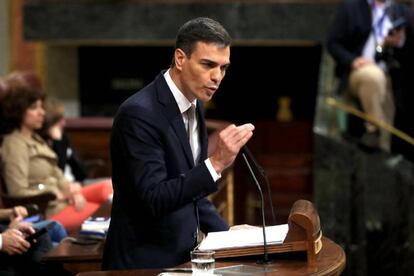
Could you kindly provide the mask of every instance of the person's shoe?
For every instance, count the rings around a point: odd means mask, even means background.
[[[370,151],[379,151],[380,149],[380,134],[379,130],[377,130],[373,132],[365,132],[359,141],[359,145],[364,149]]]

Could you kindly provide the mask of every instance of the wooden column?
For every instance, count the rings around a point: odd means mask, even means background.
[[[45,67],[44,56],[45,48],[44,44],[31,42],[24,39],[23,20],[23,8],[24,0],[10,0],[9,2],[10,26],[9,37],[10,45],[10,71],[21,70],[27,70],[36,72],[41,78],[43,83],[45,83]]]

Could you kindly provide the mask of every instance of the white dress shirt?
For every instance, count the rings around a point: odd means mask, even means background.
[[[372,17],[372,30],[368,39],[363,49],[362,56],[366,58],[375,62],[375,55],[376,51],[375,49],[377,45],[381,45],[384,41],[384,39],[388,34],[389,30],[393,27],[393,24],[390,17],[386,14],[386,10],[390,5],[390,1],[385,1],[383,5],[379,6],[375,4],[373,4],[375,0],[367,0],[371,7]],[[385,62],[381,61],[378,64],[382,69],[387,70]],[[405,39],[404,37],[398,46],[401,47],[404,45]]]
[[[190,102],[178,88],[174,82],[169,74],[170,70],[168,70],[164,73],[164,77],[176,101],[183,118],[184,124],[187,128],[188,123],[188,119],[185,113],[192,104],[197,108],[197,100]],[[195,120],[195,124],[194,129],[197,130],[191,133],[197,137],[193,137],[194,141],[195,141],[194,145],[194,149],[191,150],[195,153],[192,154],[196,156],[194,159],[198,161],[200,157],[201,147],[200,149],[199,134],[199,129],[198,120]],[[214,181],[216,181],[222,176],[217,173],[213,167],[209,158],[204,161]]]

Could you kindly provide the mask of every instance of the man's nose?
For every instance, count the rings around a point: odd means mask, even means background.
[[[211,75],[211,79],[216,83],[219,83],[223,77],[223,75],[220,69],[221,68],[214,68],[212,71]]]

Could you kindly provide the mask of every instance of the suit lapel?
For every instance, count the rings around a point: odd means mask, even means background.
[[[180,142],[180,145],[183,150],[188,163],[192,168],[194,165],[190,144],[189,143],[187,134],[181,114],[177,104],[165,80],[163,75],[165,71],[162,71],[155,81],[156,89],[160,103],[165,106],[165,113],[170,123]]]

